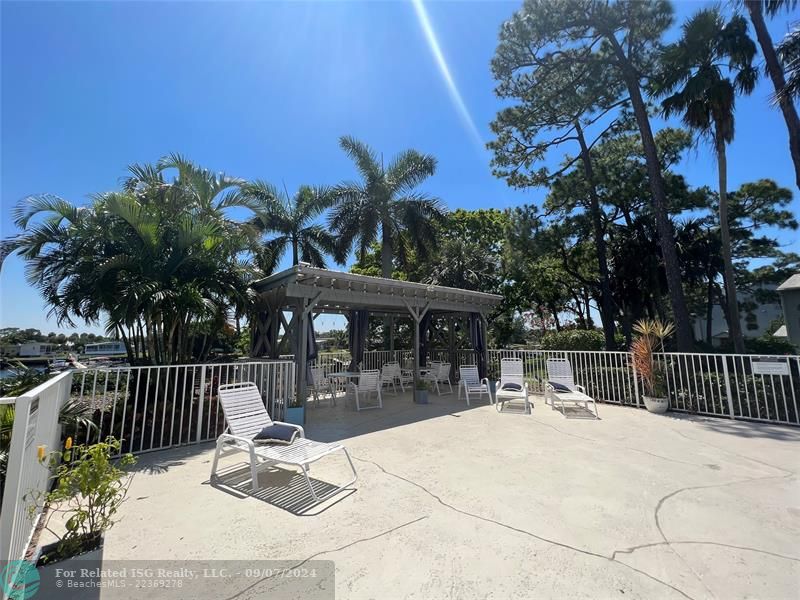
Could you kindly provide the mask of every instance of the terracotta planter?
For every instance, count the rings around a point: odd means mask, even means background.
[[[667,412],[669,405],[669,398],[656,398],[647,396],[643,396],[644,402],[646,407],[648,411],[653,413],[660,414]]]

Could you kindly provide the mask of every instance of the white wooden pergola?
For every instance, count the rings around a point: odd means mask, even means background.
[[[450,322],[448,341],[451,356],[455,356],[455,338],[452,325],[455,319],[474,314],[480,315],[485,339],[487,324],[487,316],[502,300],[502,296],[480,292],[334,271],[301,264],[251,284],[258,295],[256,314],[251,317],[251,356],[278,358],[282,349],[290,347],[295,356],[298,398],[305,404],[306,398],[307,334],[309,321],[317,314],[327,313],[348,315],[352,310],[367,310],[372,317],[411,317],[414,324],[413,348],[415,389],[419,375],[420,323],[427,314],[434,316],[447,316]],[[393,329],[390,333],[390,350],[394,350]],[[287,321],[286,313],[291,313],[291,319]]]

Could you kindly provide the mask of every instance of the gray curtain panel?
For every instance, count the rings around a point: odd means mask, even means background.
[[[485,358],[486,342],[482,319],[480,313],[471,313],[469,319],[469,328],[470,340],[476,355],[476,364],[478,368],[479,375],[482,379],[487,376],[487,367]]]
[[[351,362],[347,370],[354,371],[359,370],[359,365],[363,362],[364,354],[366,347],[368,332],[369,314],[366,309],[350,311],[349,324],[349,346],[351,354]]]
[[[427,359],[429,342],[428,337],[429,329],[431,321],[431,314],[429,310],[423,317],[419,325],[420,329],[419,336],[419,361],[420,367],[425,367],[427,364]]]
[[[313,378],[311,370],[313,361],[317,359],[318,355],[318,346],[316,340],[314,325],[314,319],[309,315],[307,332],[306,379],[309,385],[313,384]]]

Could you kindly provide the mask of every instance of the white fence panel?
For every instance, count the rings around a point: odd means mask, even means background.
[[[58,421],[61,408],[68,398],[72,380],[72,373],[68,372],[56,376],[14,400],[14,417],[0,517],[0,562],[22,559],[41,514],[29,514],[30,507],[34,505],[32,495],[49,490],[50,474],[48,461],[39,461],[39,447],[43,447],[46,454],[60,449],[61,430]]]
[[[71,395],[92,411],[97,430],[85,431],[83,442],[101,440],[111,435],[122,441],[122,452],[140,453],[216,439],[225,429],[224,416],[218,401],[217,392],[219,385],[252,381],[259,387],[272,417],[281,420],[295,392],[295,364],[290,361],[265,361],[251,360],[234,363],[102,368],[75,371]]]

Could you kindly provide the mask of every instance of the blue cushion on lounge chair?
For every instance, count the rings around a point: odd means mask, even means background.
[[[555,382],[549,381],[548,380],[548,384],[557,392],[563,392],[567,393],[571,392],[570,388],[563,384]]]
[[[297,428],[281,424],[273,424],[263,428],[258,434],[253,437],[253,441],[261,443],[271,443],[288,445],[292,443],[299,433]]]
[[[516,383],[512,383],[508,382],[510,383],[504,383],[501,388],[501,390],[506,391],[513,391],[517,392],[522,391],[522,386]]]

